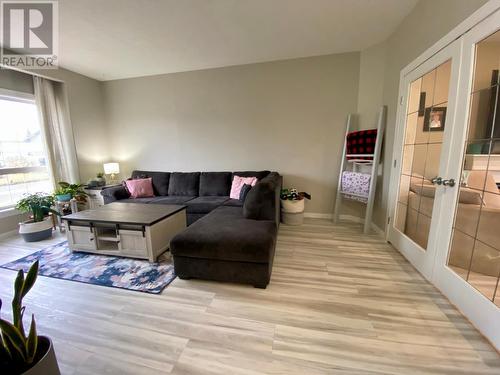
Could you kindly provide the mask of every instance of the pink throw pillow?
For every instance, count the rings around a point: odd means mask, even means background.
[[[240,192],[244,184],[250,185],[253,186],[257,183],[258,179],[255,177],[248,177],[234,176],[232,183],[230,194],[230,198],[235,199],[239,199],[240,196]]]
[[[143,179],[134,179],[125,181],[126,187],[130,193],[132,198],[137,198],[154,197],[152,182],[152,178],[147,178]]]

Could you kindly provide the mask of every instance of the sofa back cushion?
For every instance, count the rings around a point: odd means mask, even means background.
[[[230,191],[232,174],[231,172],[201,172],[200,176],[199,191],[199,196],[228,196]]]
[[[173,172],[170,174],[170,178],[168,190],[168,195],[177,196],[198,196],[199,190],[200,172]]]
[[[170,174],[169,172],[160,172],[148,171],[134,170],[132,173],[132,179],[143,178],[147,178],[151,177],[152,179],[153,190],[155,196],[164,196],[168,195],[169,182]]]
[[[261,180],[254,186],[250,190],[247,195],[243,207],[243,214],[247,219],[262,220],[273,220],[279,225],[279,195],[282,183],[282,178],[278,173],[273,172]]]

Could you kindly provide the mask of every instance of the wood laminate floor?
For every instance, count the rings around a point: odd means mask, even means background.
[[[40,333],[52,336],[63,374],[205,374],[456,374],[500,374],[500,356],[457,310],[433,287],[424,280],[401,255],[377,235],[362,235],[359,224],[344,223],[336,226],[327,220],[310,219],[301,227],[281,226],[271,283],[265,291],[249,286],[176,279],[160,296],[41,277],[26,300],[26,317],[35,312]],[[60,235],[50,241],[28,245],[16,237],[0,240],[0,263],[9,262],[62,239]],[[0,268],[0,295],[5,302],[3,314],[10,314],[9,308],[15,272]]]

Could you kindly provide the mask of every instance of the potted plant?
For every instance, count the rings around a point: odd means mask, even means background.
[[[13,322],[5,321],[0,315],[0,330],[1,334],[0,351],[0,368],[4,374],[45,375],[60,375],[59,369],[53,346],[51,341],[48,337],[42,336],[38,336],[34,316],[32,313],[30,328],[27,336],[23,324],[23,317],[25,310],[25,306],[23,306],[23,299],[33,286],[36,280],[39,266],[39,262],[37,260],[30,268],[25,276],[23,270],[19,270],[14,285],[14,295],[12,301],[12,308]],[[2,302],[0,298],[0,310],[1,312]]]
[[[65,202],[70,201],[73,197],[80,203],[85,203],[87,199],[87,193],[83,189],[83,184],[71,184],[67,182],[62,181],[58,183],[59,186],[54,193],[55,199],[61,202]]]
[[[98,175],[97,176],[96,180],[98,183],[98,185],[99,187],[107,185],[106,184],[106,182],[103,171],[96,174]]]
[[[17,209],[22,212],[26,212],[31,214],[31,218],[28,220],[19,224],[19,232],[26,242],[30,242],[39,241],[51,237],[52,233],[53,223],[49,213],[59,214],[50,207],[53,205],[54,200],[53,196],[43,193],[32,194],[27,195],[17,203],[16,208]]]

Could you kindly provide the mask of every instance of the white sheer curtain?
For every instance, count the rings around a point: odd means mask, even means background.
[[[55,184],[60,181],[66,181],[72,183],[77,183],[80,179],[75,145],[72,126],[70,118],[68,102],[64,84],[56,82],[40,77],[34,76],[34,91],[40,119],[42,131],[44,135],[50,166]]]

